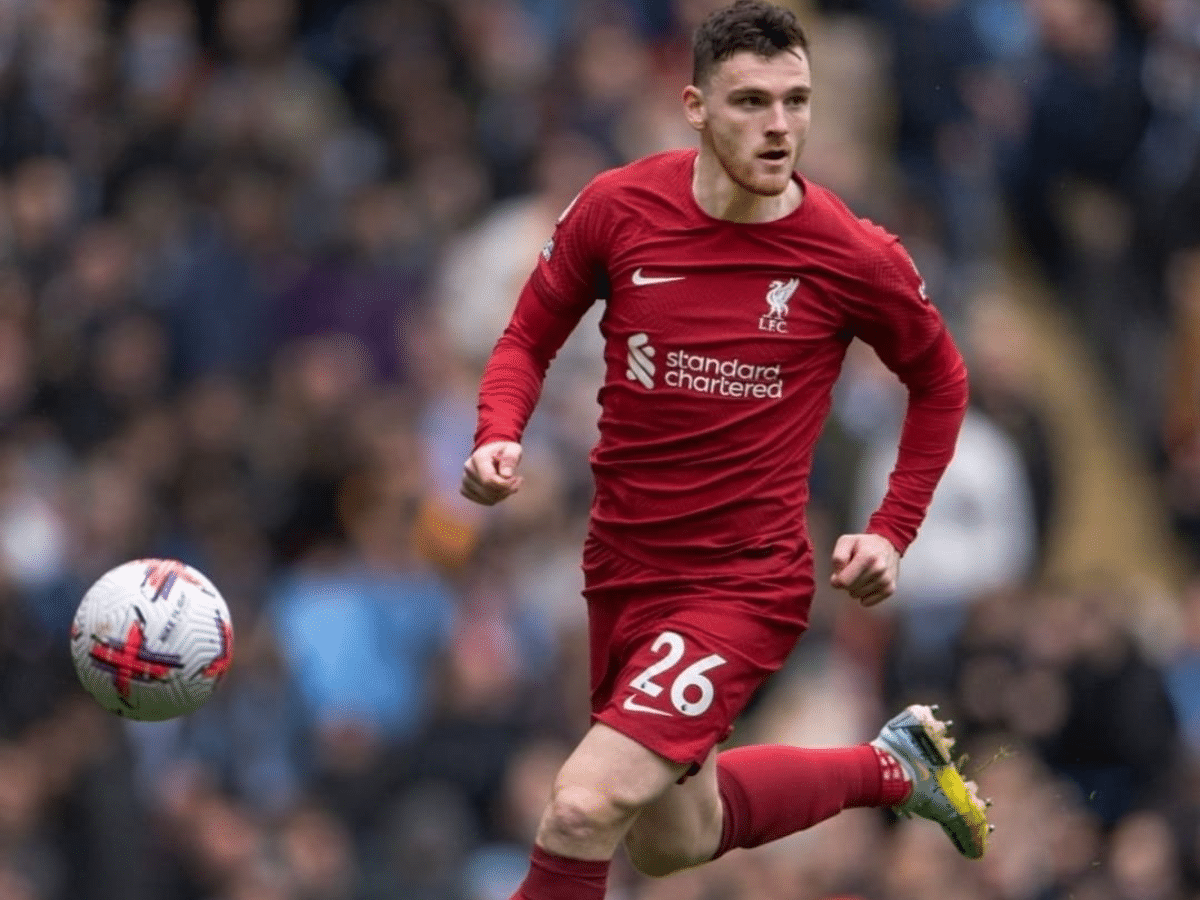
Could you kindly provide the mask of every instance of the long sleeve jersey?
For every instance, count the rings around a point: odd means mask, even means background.
[[[520,441],[554,355],[591,304],[604,301],[605,379],[599,391],[599,439],[590,456],[595,486],[590,528],[593,537],[636,559],[652,563],[686,558],[697,565],[723,566],[769,554],[795,560],[807,546],[806,507],[812,459],[847,348],[854,336],[868,343],[908,388],[908,407],[888,492],[866,526],[904,551],[914,538],[942,473],[951,458],[968,399],[964,363],[910,258],[895,236],[854,214],[830,191],[796,174],[804,199],[792,213],[772,222],[745,224],[709,217],[696,202],[691,187],[696,150],[681,150],[652,156],[597,176],[564,212],[523,290],[507,327],[494,349],[481,382],[476,446],[496,440]]]

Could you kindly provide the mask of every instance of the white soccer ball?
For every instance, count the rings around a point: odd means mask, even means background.
[[[173,559],[139,559],[117,566],[98,579],[82,598],[72,623],[70,639],[74,665],[81,684],[102,707],[119,716],[153,722],[192,713],[207,701],[232,662],[234,637],[230,615],[224,599],[207,577],[192,567]]]

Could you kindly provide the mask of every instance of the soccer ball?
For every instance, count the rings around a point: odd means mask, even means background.
[[[135,720],[158,721],[191,713],[206,702],[232,663],[233,631],[227,604],[208,578],[192,567],[173,559],[138,559],[116,566],[97,580],[82,598],[72,623],[70,640],[75,669],[83,687],[105,710]]]

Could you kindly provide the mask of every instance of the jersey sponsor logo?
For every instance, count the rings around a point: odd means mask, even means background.
[[[777,363],[767,365],[744,362],[737,358],[727,359],[679,350],[671,350],[666,353],[661,379],[663,384],[695,393],[739,399],[777,399],[782,397],[783,383],[781,365]],[[655,388],[659,371],[654,359],[658,353],[645,332],[637,332],[627,339],[626,379],[638,382],[648,390]]]
[[[623,708],[629,711],[641,712],[670,717],[671,713],[642,704],[635,700],[633,696],[628,696],[624,702]]]
[[[632,275],[632,283],[636,286],[643,286],[660,284],[684,280],[685,276],[656,276],[644,275],[641,266]]]
[[[541,251],[541,255],[547,262],[551,259],[555,244],[554,238],[552,237],[545,242]]]
[[[777,399],[781,397],[783,384],[780,363],[766,365],[743,362],[737,358],[725,359],[674,349],[666,354],[663,382],[669,387],[680,388],[697,393],[740,399]]]
[[[772,281],[764,299],[768,305],[768,312],[759,318],[758,326],[760,330],[773,333],[787,333],[787,318],[789,311],[788,303],[798,287],[799,278],[793,278],[786,281],[781,279]]]
[[[654,377],[656,369],[653,359],[656,352],[654,347],[650,345],[648,335],[641,331],[630,336],[627,341],[628,350],[626,375],[629,380],[635,380],[641,383],[646,389],[653,389],[655,385]]]

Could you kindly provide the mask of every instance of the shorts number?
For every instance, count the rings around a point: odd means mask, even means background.
[[[675,678],[670,687],[670,698],[674,706],[685,715],[694,717],[702,714],[710,707],[714,697],[714,686],[704,673],[727,662],[719,654],[712,654],[686,667]],[[658,697],[664,688],[653,681],[656,676],[674,667],[684,656],[685,644],[682,636],[672,631],[665,631],[657,637],[651,648],[652,652],[659,652],[665,647],[663,657],[648,667],[630,682],[632,687],[652,697]],[[699,697],[694,701],[687,698],[689,687],[699,691]]]

